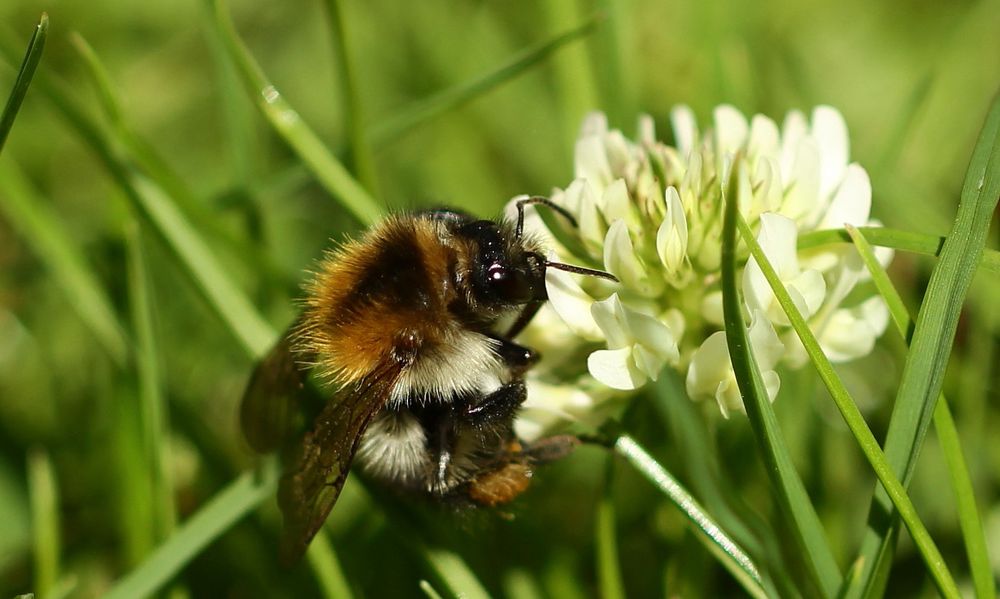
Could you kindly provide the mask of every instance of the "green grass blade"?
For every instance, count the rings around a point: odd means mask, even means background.
[[[613,457],[609,456],[606,469],[604,489],[597,506],[596,524],[595,529],[596,533],[597,563],[597,575],[600,591],[600,596],[606,599],[618,599],[626,597],[619,562],[616,535],[616,512],[613,499],[613,492],[614,461]]]
[[[110,301],[98,280],[88,265],[82,250],[75,246],[56,214],[15,165],[9,161],[0,162],[0,210],[51,272],[68,299],[69,304],[94,335],[98,343],[119,367],[127,363],[129,342]]]
[[[162,237],[211,307],[238,339],[246,351],[253,357],[263,356],[270,348],[276,337],[274,329],[262,318],[243,292],[233,282],[203,240],[181,213],[164,191],[147,178],[132,170],[121,167],[120,179],[129,197]]]
[[[365,134],[365,126],[366,120],[355,73],[353,56],[348,35],[348,29],[344,21],[343,0],[324,0],[335,47],[335,60],[339,77],[339,84],[344,110],[343,121],[345,129],[348,133],[353,170],[364,187],[373,195],[377,197],[377,180],[371,146]]]
[[[29,42],[22,61],[12,90],[3,111],[0,115],[0,153],[2,151],[16,116],[22,103],[41,58],[47,36],[49,21],[47,13],[42,13],[38,24],[35,29]]]
[[[765,590],[772,596],[795,597],[797,591],[782,560],[778,541],[773,527],[742,502],[737,491],[720,475],[719,458],[706,422],[696,410],[696,404],[688,397],[683,385],[673,373],[663,372],[657,382],[657,407],[662,411],[665,425],[670,427],[671,437],[677,449],[677,455],[682,455],[687,467],[687,477],[695,494],[724,529],[759,563],[769,565],[763,573]],[[781,591],[774,589],[775,584]]]
[[[910,480],[943,383],[962,306],[984,249],[987,234],[1000,193],[1000,96],[995,96],[970,160],[954,225],[941,250],[940,257],[933,271],[918,315],[885,442],[885,454],[892,469],[906,484]],[[879,590],[874,583],[885,579],[893,551],[898,521],[884,492],[877,491],[870,508],[869,526],[863,541],[861,554],[865,561],[865,593],[877,594]]]
[[[440,92],[417,102],[398,113],[381,120],[370,128],[368,133],[371,144],[377,148],[396,139],[412,129],[430,120],[481,96],[538,64],[555,51],[573,41],[584,37],[592,32],[600,21],[599,16],[593,16],[584,22],[545,41],[539,43],[520,52],[503,65],[472,80]]]
[[[125,234],[127,261],[127,277],[129,301],[135,340],[135,360],[138,376],[141,426],[145,462],[144,475],[149,477],[152,504],[154,539],[160,540],[170,535],[176,522],[173,487],[170,474],[170,449],[167,436],[169,428],[167,421],[168,412],[161,379],[158,345],[154,330],[153,315],[153,298],[143,249],[142,232],[137,222],[129,221]]]
[[[309,168],[323,187],[336,198],[364,224],[370,224],[378,220],[383,210],[362,186],[358,183],[305,123],[294,109],[268,80],[239,37],[222,0],[206,0],[211,8],[215,27],[248,92],[271,126]]]
[[[419,589],[425,594],[428,599],[443,599],[442,595],[439,594],[429,582],[425,580],[421,580],[418,584]]]
[[[146,561],[117,581],[104,597],[108,599],[133,599],[150,596],[174,578],[186,564],[217,538],[264,500],[272,495],[276,488],[278,473],[275,464],[271,463],[260,476],[254,473],[243,474],[218,493],[196,513],[179,527],[170,538],[156,549]]]
[[[958,434],[946,398],[941,394],[938,399],[934,415],[934,424],[945,459],[958,509],[959,519],[977,597],[986,599],[996,596],[996,589],[988,553],[984,529],[976,503],[974,490],[961,447]],[[897,330],[903,339],[908,342],[912,331],[913,321],[903,301],[886,273],[879,263],[870,244],[856,228],[847,225],[848,231],[877,288],[885,301]]]
[[[851,432],[901,516],[921,554],[940,593],[950,599],[960,597],[957,587],[939,551],[919,517],[903,486],[893,472],[886,457],[842,381],[823,352],[815,336],[794,304],[785,287],[764,254],[753,233],[742,217],[733,210],[741,235],[758,263],[774,294],[786,315]]]
[[[27,458],[27,467],[29,498],[31,514],[34,561],[34,591],[41,597],[46,597],[54,591],[59,574],[59,559],[61,550],[57,480],[47,450],[38,448],[29,451]]]
[[[568,48],[552,61],[551,69],[555,93],[555,105],[561,123],[562,133],[562,141],[569,150],[573,148],[578,134],[581,121],[587,113],[602,105],[599,95],[599,84],[596,77],[594,61],[590,59],[589,50],[594,49],[592,44],[587,43]],[[544,22],[550,27],[557,30],[578,22],[584,14],[583,3],[576,0],[546,0],[539,4],[544,15]],[[599,19],[604,20],[604,15],[596,15]]]
[[[237,246],[241,253],[256,251],[255,246],[236,239],[229,229],[221,225],[217,214],[211,213],[206,209],[206,202],[196,196],[186,181],[179,176],[155,147],[138,134],[127,120],[120,98],[109,73],[91,46],[81,35],[74,33],[72,37],[73,45],[85,65],[84,72],[89,78],[97,94],[101,111],[110,125],[111,131],[107,135],[123,148],[130,161],[160,186],[173,200],[185,215],[202,227],[206,235],[225,241],[228,246]],[[251,180],[247,172],[235,174],[243,184]],[[232,145],[239,145],[242,152],[248,152],[249,142],[242,140]],[[51,85],[51,90],[65,89],[65,84]],[[95,123],[94,130],[102,130]]]
[[[882,151],[876,167],[871,171],[880,173],[893,172],[912,132],[916,129],[914,125],[918,116],[926,104],[933,86],[934,78],[933,72],[928,72],[919,80],[910,94],[899,110],[895,125],[887,135],[885,145]]]
[[[793,534],[796,548],[801,551],[812,582],[824,597],[833,597],[842,582],[842,576],[834,558],[821,523],[795,466],[781,431],[749,343],[748,329],[743,316],[743,304],[739,295],[736,258],[736,233],[739,216],[735,201],[729,201],[726,206],[723,233],[721,285],[727,342],[731,361],[743,399],[747,415],[771,481],[772,491],[784,518]],[[731,173],[728,197],[735,198],[736,173]]]
[[[871,244],[930,256],[939,256],[944,245],[945,237],[878,227],[861,227],[857,229]],[[806,250],[840,242],[851,243],[851,237],[845,229],[831,229],[809,232],[800,236],[797,244],[798,250]],[[982,255],[978,262],[978,267],[983,273],[1000,275],[1000,252],[988,248],[983,250]]]
[[[677,506],[692,524],[697,538],[709,551],[734,577],[749,595],[756,597],[766,597],[759,571],[747,553],[726,534],[686,489],[632,438],[627,435],[620,435],[614,440],[613,447],[616,453],[622,456],[669,498],[672,503]]]
[[[353,596],[334,549],[327,535],[322,534],[316,536],[308,548],[306,557],[317,576],[320,587],[325,597],[332,599],[349,599]]]
[[[995,580],[991,566],[983,524],[976,502],[975,492],[963,453],[957,430],[947,400],[942,396],[938,400],[934,416],[934,426],[948,468],[951,486],[956,500],[958,515],[967,557],[969,561],[976,597],[980,599],[989,599],[997,596]]]
[[[95,90],[101,110],[107,117],[112,125],[116,128],[124,127],[124,114],[121,103],[118,98],[108,72],[101,62],[93,48],[81,34],[73,32],[70,38],[72,45],[83,60]]]

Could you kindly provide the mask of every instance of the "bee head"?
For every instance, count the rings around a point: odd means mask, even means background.
[[[545,287],[545,272],[547,263],[543,255],[531,249],[508,227],[492,221],[482,220],[463,225],[460,233],[473,242],[476,254],[471,275],[472,290],[480,302],[496,305],[519,305],[547,299]]]

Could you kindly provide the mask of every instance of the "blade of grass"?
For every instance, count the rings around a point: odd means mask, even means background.
[[[833,597],[842,583],[842,576],[831,551],[819,518],[797,471],[782,433],[751,349],[737,282],[737,250],[736,223],[739,218],[735,198],[738,173],[732,172],[730,178],[723,230],[722,261],[722,288],[726,335],[731,362],[743,399],[747,415],[755,436],[771,482],[772,493],[793,535],[796,546],[802,553],[810,580],[824,597]]]
[[[2,151],[14,121],[29,87],[41,58],[47,36],[49,21],[47,13],[43,12],[29,42],[22,61],[12,90],[3,111],[0,115],[0,153]]]
[[[260,475],[250,472],[243,474],[218,493],[197,512],[177,529],[173,536],[157,548],[147,560],[116,582],[104,597],[108,599],[131,599],[150,596],[174,578],[181,569],[208,545],[263,501],[274,493],[277,484],[278,472],[275,462],[270,460]]]
[[[359,180],[372,195],[377,197],[377,180],[371,146],[365,135],[365,122],[364,105],[361,101],[359,88],[356,80],[350,44],[345,26],[342,0],[325,0],[325,4],[331,32],[335,46],[335,60],[339,77],[339,88],[344,108],[343,123],[348,135],[353,169]]]
[[[142,232],[137,222],[133,220],[128,223],[125,233],[128,292],[135,342],[135,362],[138,372],[140,412],[145,463],[144,473],[148,473],[153,505],[153,520],[150,524],[154,533],[153,538],[158,541],[168,537],[174,529],[176,522],[173,487],[170,475],[170,449],[168,439],[167,406],[162,391],[158,347],[153,321],[153,301],[142,243]]]
[[[118,93],[107,70],[89,43],[79,33],[72,33],[71,40],[85,67],[84,73],[88,76],[99,100],[99,105],[113,132],[115,139],[125,150],[124,154],[155,182],[162,187],[189,219],[200,224],[213,239],[220,239],[226,242],[227,247],[236,247],[242,254],[256,251],[256,247],[236,238],[229,229],[221,225],[218,216],[206,209],[207,203],[195,195],[191,188],[173,169],[154,147],[135,131],[126,118]],[[239,180],[245,183],[251,179],[245,172]],[[245,142],[238,145],[246,149],[250,144]]]
[[[222,40],[230,59],[234,63],[245,87],[270,125],[309,168],[323,187],[336,198],[364,224],[371,224],[381,216],[383,210],[362,186],[358,183],[305,123],[294,109],[268,80],[239,37],[222,0],[206,0],[211,10],[216,31]]]
[[[119,165],[121,182],[131,201],[162,237],[213,309],[252,357],[261,357],[268,351],[276,337],[273,329],[259,314],[247,298],[231,280],[198,233],[187,221],[164,191],[138,172]]]
[[[452,551],[439,547],[435,547],[418,542],[416,542],[420,554],[424,556],[432,570],[436,573],[445,589],[449,590],[451,595],[457,599],[489,599],[490,595],[458,554]]]
[[[503,65],[472,80],[444,90],[425,99],[417,101],[396,114],[380,120],[368,129],[368,138],[373,147],[378,148],[400,137],[412,129],[420,125],[481,96],[500,85],[510,80],[538,64],[555,51],[573,41],[584,37],[591,33],[602,19],[596,15],[580,24],[553,37],[521,51]]]
[[[734,577],[749,595],[756,597],[766,597],[759,571],[747,553],[726,534],[686,489],[632,438],[627,435],[619,435],[613,442],[614,451],[623,457],[648,479],[676,505],[693,525],[694,534],[708,550]]]
[[[418,585],[421,591],[430,599],[444,599],[433,587],[429,582],[425,580],[421,580]]]
[[[15,165],[9,161],[0,162],[0,207],[14,227],[51,272],[68,299],[70,308],[75,311],[116,365],[124,366],[127,361],[129,342],[109,299],[90,268],[81,249],[75,246],[56,214]]]
[[[106,449],[107,462],[113,473],[114,491],[109,495],[114,498],[113,513],[116,518],[117,554],[123,566],[132,567],[141,562],[151,551],[156,543],[154,505],[148,470],[149,464],[144,443],[141,407],[133,381],[123,377],[112,380],[105,376],[101,396],[111,397],[111,417],[113,422]]]
[[[933,86],[934,78],[934,72],[929,70],[917,83],[897,114],[896,125],[889,131],[883,149],[873,172],[884,173],[890,173],[895,172],[898,161],[911,133],[916,130],[915,124],[918,116],[928,100]]]
[[[879,445],[842,381],[823,352],[815,336],[793,302],[786,289],[762,250],[750,228],[739,214],[727,208],[727,219],[731,213],[747,246],[758,263],[774,294],[803,345],[808,355],[854,437],[901,516],[921,554],[940,593],[950,599],[956,599],[960,597],[957,587],[940,553],[918,515],[903,486],[893,472]],[[731,282],[735,284],[735,276]]]
[[[959,519],[977,598],[987,599],[997,595],[988,553],[984,529],[976,503],[974,490],[947,400],[940,394],[935,408],[934,424],[950,476],[952,489],[958,506]],[[905,341],[909,341],[912,332],[913,320],[896,289],[875,256],[874,252],[862,233],[848,224],[846,227],[876,286],[888,306],[890,314],[898,332]]]
[[[930,256],[939,256],[946,240],[945,237],[878,227],[858,227],[857,230],[864,235],[870,244]],[[806,250],[840,242],[851,243],[851,237],[845,229],[831,229],[810,232],[799,236],[797,246],[798,250]],[[1000,275],[1000,252],[985,247],[977,267],[983,272],[989,274]]]
[[[538,582],[530,572],[523,568],[512,568],[507,571],[503,578],[503,582],[504,596],[510,599],[543,599],[544,595]]]
[[[970,160],[954,225],[941,250],[940,258],[934,268],[918,315],[885,441],[885,455],[892,470],[907,484],[910,480],[943,383],[962,306],[984,249],[986,238],[1000,194],[1000,94],[994,98]],[[869,512],[869,525],[862,543],[861,555],[865,561],[864,587],[869,595],[881,592],[878,583],[885,580],[893,552],[898,521],[884,492],[877,490]]]
[[[662,411],[664,419],[671,430],[671,436],[687,466],[687,476],[696,494],[725,529],[744,547],[757,563],[768,564],[762,573],[764,584],[770,595],[793,597],[799,595],[782,560],[778,540],[772,527],[740,500],[738,493],[719,476],[719,461],[704,419],[700,417],[682,385],[674,374],[665,371],[657,381],[657,400],[653,404]],[[769,575],[780,590],[771,593]]]
[[[316,536],[308,549],[306,556],[313,570],[316,574],[321,588],[325,597],[332,599],[349,599],[353,596],[334,549],[326,534]]]
[[[603,493],[597,505],[596,524],[595,528],[596,536],[595,545],[597,549],[597,574],[600,596],[606,599],[617,599],[626,597],[625,591],[620,569],[616,537],[616,513],[613,498],[614,459],[609,455],[607,460]]]
[[[45,449],[35,448],[27,453],[27,466],[29,501],[31,513],[34,565],[34,590],[41,597],[46,597],[55,590],[59,572],[59,560],[61,549],[57,482],[49,455]]]
[[[594,65],[590,58],[587,45],[581,44],[562,53],[552,61],[551,72],[555,81],[556,99],[556,106],[562,126],[562,140],[570,150],[574,147],[580,124],[584,116],[601,105],[598,83],[596,79]],[[545,22],[554,29],[562,28],[579,21],[584,3],[577,0],[546,0],[541,6]],[[603,20],[605,16],[598,15]]]

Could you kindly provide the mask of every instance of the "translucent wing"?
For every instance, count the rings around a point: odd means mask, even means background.
[[[321,527],[337,499],[347,477],[351,462],[364,432],[375,415],[382,409],[402,371],[402,365],[395,361],[388,361],[366,377],[341,389],[325,406],[317,417],[313,426],[291,456],[279,485],[278,498],[285,525],[282,552],[283,559],[287,564],[296,561],[304,552],[309,543]]]
[[[263,360],[258,364],[251,377],[242,399],[240,410],[241,427],[250,445],[258,452],[264,453],[279,449],[301,423],[302,400],[306,393],[305,385],[306,376],[291,350],[290,336],[295,326],[294,324],[277,343]]]

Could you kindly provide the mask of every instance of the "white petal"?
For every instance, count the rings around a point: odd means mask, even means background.
[[[641,114],[638,119],[637,134],[637,139],[644,145],[652,145],[656,143],[655,123],[652,117],[647,114]]]
[[[633,348],[633,359],[638,369],[644,373],[649,378],[655,382],[658,378],[659,374],[668,362],[663,356],[640,345],[635,345]]]
[[[581,128],[579,133],[578,138],[591,137],[601,137],[608,132],[608,123],[606,115],[602,112],[596,111],[592,111],[586,114],[581,124]]]
[[[686,157],[692,154],[699,138],[698,130],[695,117],[693,111],[687,106],[681,105],[672,109],[671,114],[671,123],[674,134],[676,146],[680,151],[682,157]]]
[[[787,114],[782,127],[782,137],[781,144],[782,148],[780,162],[781,172],[787,174],[792,172],[796,161],[800,143],[807,134],[808,128],[804,115],[798,111],[792,111]]]
[[[587,180],[580,180],[578,187],[576,181],[569,187],[576,192],[579,208],[577,213],[578,219],[579,234],[587,250],[593,254],[600,255],[607,229],[607,225],[600,213],[598,207],[598,196],[594,186]]]
[[[841,114],[836,109],[829,106],[819,106],[813,110],[811,132],[819,147],[821,160],[821,171],[819,192],[822,197],[827,197],[842,179],[848,162],[849,146],[848,134],[846,124]]]
[[[677,343],[680,343],[686,330],[686,326],[684,314],[679,310],[675,308],[670,308],[662,315],[660,320],[670,329]]]
[[[657,232],[656,243],[657,253],[662,263],[669,273],[675,273],[683,266],[687,253],[688,234],[687,223],[680,197],[675,187],[671,186],[665,192],[666,215]]]
[[[604,143],[611,171],[611,178],[618,177],[625,175],[629,171],[629,167],[633,160],[632,143],[625,138],[621,131],[617,130],[612,130],[604,138]]]
[[[569,328],[582,338],[593,341],[602,340],[604,336],[591,315],[591,309],[594,299],[584,292],[570,273],[550,268],[546,272],[546,288],[550,305]]]
[[[747,151],[750,156],[756,157],[771,156],[777,153],[779,146],[779,131],[774,121],[762,115],[755,115],[751,121]]]
[[[702,299],[700,310],[701,315],[710,324],[722,325],[724,321],[723,306],[723,299],[721,291],[713,291],[706,294]],[[744,283],[744,292],[746,295],[746,283]]]
[[[623,313],[628,330],[632,338],[636,342],[652,352],[665,362],[676,363],[679,359],[679,353],[677,343],[679,336],[665,323],[649,315],[633,310],[627,306],[622,305]]]
[[[591,315],[594,321],[601,330],[610,349],[618,349],[632,345],[633,338],[625,314],[625,309],[620,300],[617,293],[606,299],[595,302],[591,305]]]
[[[617,220],[611,224],[604,242],[604,261],[605,269],[619,279],[624,287],[647,297],[655,295],[658,289],[650,280],[644,267],[637,257],[628,228],[624,220]]]
[[[611,169],[603,138],[598,136],[588,136],[577,139],[574,155],[574,168],[575,178],[583,179],[602,190],[612,179]]]
[[[883,333],[888,323],[888,311],[882,299],[876,296],[852,308],[836,310],[827,323],[819,339],[823,351],[832,362],[843,362],[866,355],[871,352],[876,338]]]
[[[836,228],[841,228],[846,224],[861,226],[868,222],[871,206],[871,198],[872,192],[870,180],[866,171],[857,164],[852,164],[847,167],[846,173],[826,212],[817,228],[821,229]]]
[[[756,311],[753,315],[748,335],[754,357],[760,370],[765,371],[773,369],[785,353],[785,348],[767,317],[761,311]]]
[[[762,212],[774,212],[779,210],[783,199],[784,189],[778,165],[774,156],[762,156],[757,165],[757,170],[755,174],[755,182],[760,188],[758,192]]]
[[[716,143],[716,151],[720,157],[734,154],[743,147],[747,139],[749,129],[746,118],[741,112],[731,105],[720,105],[714,111],[714,131]]]
[[[626,390],[636,389],[644,384],[648,379],[636,366],[632,356],[632,347],[627,347],[615,350],[599,350],[592,353],[588,358],[588,370],[595,379],[613,389]]]
[[[798,230],[794,222],[790,219],[780,214],[774,213],[762,213],[760,217],[760,225],[757,240],[763,252],[780,278],[784,281],[797,276],[799,269],[796,246]]]
[[[794,154],[794,161],[788,171],[783,168],[783,174],[787,173],[786,180],[786,196],[781,209],[781,213],[795,220],[802,219],[813,213],[818,204],[820,179],[820,157],[819,152],[814,141],[808,138],[803,138],[799,142]]]
[[[808,319],[814,315],[819,310],[823,303],[826,292],[826,283],[821,272],[811,269],[803,271],[794,279],[787,283],[788,289],[794,289],[799,293],[803,300],[803,305],[796,305],[804,318]]]
[[[720,330],[709,336],[695,351],[692,355],[686,378],[686,388],[689,396],[693,399],[700,399],[708,397],[714,397],[720,383],[726,379],[733,377],[725,332]]]
[[[611,182],[604,191],[599,202],[599,206],[605,218],[605,222],[612,223],[619,219],[624,220],[627,224],[630,220],[630,213],[631,201],[629,197],[628,190],[624,179],[618,178]]]

